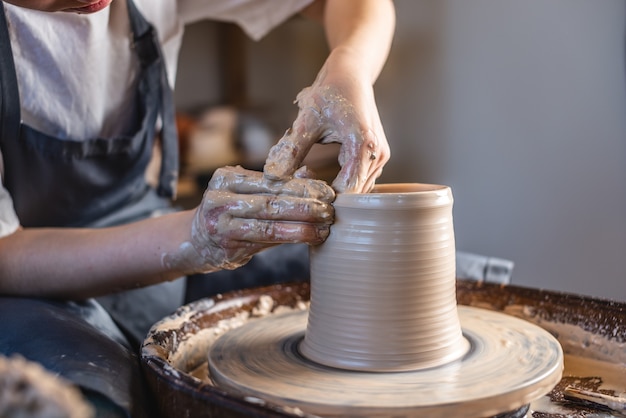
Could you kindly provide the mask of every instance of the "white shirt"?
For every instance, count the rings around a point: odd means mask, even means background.
[[[40,12],[6,4],[7,16],[9,22],[22,106],[22,118],[25,123],[43,132],[57,137],[77,140],[88,138],[113,136],[118,132],[124,118],[132,117],[131,108],[137,62],[131,47],[130,27],[126,10],[126,0],[116,0],[106,9],[92,15]],[[258,39],[312,0],[135,0],[138,9],[156,27],[165,57],[170,84],[174,86],[178,56],[185,24],[204,19],[212,19],[236,22],[254,39]]]
[[[138,62],[131,48],[131,37],[126,0],[114,0],[110,7],[94,14],[86,15],[61,12],[53,13],[36,11],[3,3],[6,11],[20,91],[22,121],[26,124],[55,137],[75,140],[114,136],[121,132],[134,116],[132,112]],[[137,7],[157,31],[165,59],[170,84],[174,86],[177,62],[185,24],[209,18],[236,23],[252,38],[257,40],[308,4],[313,0],[134,0]],[[14,232],[17,227],[15,213],[8,214],[9,194],[0,189],[0,237]]]

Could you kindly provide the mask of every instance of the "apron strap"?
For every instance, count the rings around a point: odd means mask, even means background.
[[[134,45],[142,68],[149,66],[153,63],[158,62],[160,71],[159,79],[160,85],[159,89],[160,97],[160,113],[162,121],[161,136],[161,143],[163,154],[161,164],[159,184],[157,191],[159,195],[175,198],[179,166],[178,133],[177,133],[173,93],[168,81],[165,63],[159,44],[156,32],[141,14],[132,0],[127,0],[130,22],[134,38]]]
[[[157,190],[160,196],[165,196],[176,197],[176,189],[178,180],[179,160],[178,137],[172,91],[169,85],[165,69],[165,64],[161,72],[161,84],[162,120],[161,141],[163,149],[163,157],[161,166],[159,186]]]
[[[1,5],[0,9],[0,138],[6,140],[19,137],[21,117],[20,112],[20,103],[17,79],[14,69],[14,63],[4,5]]]

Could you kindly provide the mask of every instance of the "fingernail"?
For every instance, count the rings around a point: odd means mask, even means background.
[[[324,203],[319,203],[320,208],[317,215],[318,215],[319,219],[324,220],[324,221],[333,220],[332,219],[334,215],[334,209],[332,205]]]

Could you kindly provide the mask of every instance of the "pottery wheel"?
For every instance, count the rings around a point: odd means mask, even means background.
[[[479,417],[492,416],[521,407],[551,390],[561,377],[563,356],[559,343],[552,335],[538,326],[511,316],[492,311],[459,305],[458,311],[464,337],[469,341],[470,349],[463,358],[439,367],[416,371],[385,373],[352,371],[332,368],[317,364],[305,358],[299,353],[298,346],[303,339],[307,323],[307,311],[272,315],[228,332],[215,342],[209,351],[209,366],[212,379],[220,388],[245,396],[299,408],[307,414],[365,416],[417,415],[432,417]]]

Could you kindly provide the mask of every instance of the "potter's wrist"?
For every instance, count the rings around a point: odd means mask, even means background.
[[[353,79],[364,85],[372,86],[377,78],[378,71],[371,67],[367,61],[363,58],[363,54],[357,49],[347,46],[340,46],[333,49],[326,60],[324,67],[328,77],[335,75],[344,78],[347,74]]]
[[[175,273],[179,275],[186,275],[205,272],[210,272],[203,269],[203,265],[201,251],[202,246],[198,244],[194,238],[193,225],[196,220],[197,215],[196,211],[186,211],[175,214],[176,219],[171,233],[167,234],[172,245],[161,256],[161,264],[163,269],[169,273]],[[214,268],[212,271],[218,270]]]

